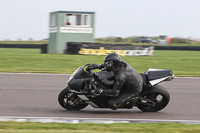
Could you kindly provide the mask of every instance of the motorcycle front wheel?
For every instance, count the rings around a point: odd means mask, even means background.
[[[138,102],[139,104],[136,103],[138,108],[144,112],[156,112],[161,110],[165,108],[168,104],[170,100],[170,96],[167,90],[163,87],[159,85],[155,86],[149,89],[148,91],[141,94],[141,97],[145,99],[143,100],[144,99],[139,99]],[[148,100],[145,100],[146,99]]]
[[[64,108],[68,110],[80,110],[86,107],[88,104],[86,103],[78,97],[75,93],[69,92],[68,87],[64,89],[59,93],[58,97],[58,101],[60,105]]]

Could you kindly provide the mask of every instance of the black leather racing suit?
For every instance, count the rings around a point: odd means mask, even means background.
[[[113,98],[108,102],[109,106],[113,109],[116,109],[125,102],[130,99],[133,98],[138,95],[142,91],[143,81],[141,75],[136,72],[134,68],[133,68],[128,64],[122,61],[120,67],[116,70],[113,72],[115,73],[113,89],[104,89],[102,93],[100,94],[104,95],[113,96]],[[104,65],[102,64],[98,64],[100,65],[96,65],[91,69],[102,69]]]
[[[105,95],[115,96],[108,102],[108,103],[111,108],[114,109],[115,109],[121,105],[128,100],[138,95],[142,90],[143,81],[141,75],[136,72],[134,68],[133,68],[129,65],[128,64],[123,62],[123,63],[117,71],[115,71],[115,79],[113,89],[104,90],[103,93]]]

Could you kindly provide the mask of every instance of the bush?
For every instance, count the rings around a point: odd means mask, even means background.
[[[190,43],[191,40],[182,38],[180,38],[176,37],[172,39],[172,43]]]

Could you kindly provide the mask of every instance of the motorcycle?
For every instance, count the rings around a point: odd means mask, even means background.
[[[112,72],[107,72],[106,70],[102,70],[98,72],[93,72],[93,70],[87,72],[87,68],[93,64],[87,64],[85,65],[80,67],[71,75],[69,81],[68,79],[67,87],[60,92],[58,97],[58,101],[61,106],[65,109],[70,110],[80,110],[84,108],[89,105],[90,105],[95,108],[110,108],[108,104],[108,101],[114,97],[104,95],[96,94],[95,93],[95,89],[98,88],[108,89],[113,87],[114,81],[114,73]],[[141,75],[143,79],[143,87],[142,91],[138,97],[137,96],[137,100],[133,105],[133,99],[131,99],[127,100],[124,104],[119,107],[118,109],[123,109],[125,108],[129,109],[134,107],[135,106],[144,112],[156,112],[161,110],[165,108],[168,104],[170,100],[170,96],[168,90],[163,87],[159,85],[158,84],[164,81],[169,81],[173,79],[174,77],[173,72],[170,70],[154,69],[151,68],[146,71],[147,72],[141,73]]]

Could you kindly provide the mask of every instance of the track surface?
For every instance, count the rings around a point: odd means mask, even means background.
[[[109,109],[95,109],[90,106],[80,111],[71,111],[65,110],[59,105],[57,101],[57,97],[59,93],[66,85],[69,75],[43,74],[16,74],[0,73],[0,116],[13,116],[36,117],[60,117],[93,118],[111,118],[134,119],[156,119],[179,120],[200,120],[200,78],[176,78],[169,82],[165,82],[160,84],[167,88],[171,96],[171,100],[169,104],[166,108],[159,112],[151,113],[145,113],[137,109],[136,107],[132,109],[126,109],[114,111]]]

